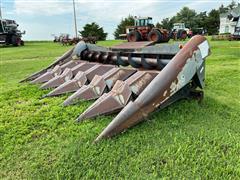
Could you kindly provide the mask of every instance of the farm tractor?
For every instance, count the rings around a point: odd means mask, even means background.
[[[173,27],[170,33],[170,38],[176,40],[184,40],[188,37],[191,37],[192,35],[192,31],[188,28],[185,27],[185,23],[175,23],[174,22]]]
[[[118,113],[112,121],[99,135],[94,142],[96,142],[104,138],[108,138],[125,131],[129,128],[147,119],[155,111],[165,108],[175,102],[182,99],[194,99],[200,101],[203,97],[203,92],[205,76],[205,60],[210,54],[210,47],[206,38],[200,35],[193,36],[193,37],[181,47],[177,44],[164,44],[157,46],[148,46],[128,51],[116,49],[114,46],[110,48],[103,47],[81,41],[75,47],[71,49],[47,67],[21,81],[22,82],[28,81],[32,84],[40,84],[40,89],[51,89],[51,91],[42,98],[48,98],[65,94],[70,95],[63,103],[64,107],[90,100],[96,100],[84,112],[80,109],[78,110],[83,113],[75,119],[79,123],[88,119],[92,119],[104,115]],[[147,29],[143,34],[147,35],[152,34],[147,32],[155,32],[157,38],[160,33],[157,29]],[[133,36],[137,35],[138,31],[133,31]]]
[[[59,36],[54,36],[54,38],[53,42],[57,42],[62,44],[63,45],[71,45],[76,44],[81,40],[78,38],[70,38],[70,35],[68,34],[62,34]]]
[[[70,38],[70,35],[68,34],[62,34],[59,36],[55,36],[54,34],[54,38],[53,42],[57,43],[56,42],[63,44],[61,45],[75,45],[79,42],[82,41],[93,44],[96,44],[97,40],[97,37],[91,36],[79,38],[79,37]]]
[[[21,31],[17,29],[19,25],[13,20],[5,19],[0,19],[0,44],[7,45],[19,46],[24,45],[24,41],[21,39],[23,34],[25,34],[25,32],[21,32]]]
[[[169,35],[167,30],[154,27],[154,26],[152,23],[152,17],[135,17],[135,22],[134,26],[131,26],[127,27],[127,31],[130,31],[128,32],[127,33],[127,39],[129,42],[146,41],[151,41],[155,43],[166,42],[170,41],[169,40]]]

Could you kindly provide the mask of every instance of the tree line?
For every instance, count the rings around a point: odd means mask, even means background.
[[[174,16],[170,18],[164,18],[161,22],[157,22],[155,26],[155,27],[162,28],[169,30],[173,29],[173,24],[178,22],[185,23],[185,26],[192,29],[201,28],[202,28],[207,31],[208,35],[218,34],[218,32],[220,24],[220,15],[221,13],[225,13],[231,9],[232,9],[238,6],[238,5],[239,4],[234,1],[233,1],[228,5],[226,6],[222,5],[217,9],[213,9],[209,12],[206,11],[198,13],[193,9],[187,8],[189,7],[184,7]],[[121,20],[114,33],[114,35],[115,39],[119,39],[119,34],[124,34],[126,30],[126,26],[133,26],[134,24],[134,17],[130,15],[129,16]]]
[[[184,7],[178,12],[177,12],[175,16],[167,18],[164,18],[161,22],[157,22],[155,26],[155,27],[162,28],[169,30],[173,29],[173,24],[178,22],[185,23],[185,26],[192,29],[201,28],[202,28],[207,31],[208,34],[211,35],[218,34],[218,32],[220,24],[220,15],[221,13],[225,13],[231,9],[237,7],[239,3],[237,3],[233,0],[230,4],[226,6],[222,5],[217,9],[213,9],[209,12],[206,11],[198,13],[193,9],[187,8],[189,7]],[[94,23],[86,24],[83,28],[83,30],[79,32],[82,37],[95,37],[99,40],[105,40],[107,36],[107,35],[106,31],[105,33],[103,27],[100,27],[97,23],[93,22]],[[127,17],[122,19],[119,24],[118,24],[114,33],[114,35],[115,39],[119,39],[119,35],[121,34],[125,34],[126,32],[126,26],[133,26],[134,24],[134,16],[130,15]]]

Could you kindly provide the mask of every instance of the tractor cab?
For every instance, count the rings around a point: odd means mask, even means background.
[[[170,38],[175,39],[175,40],[179,39],[183,40],[187,38],[187,37],[191,37],[192,35],[192,30],[191,32],[189,28],[186,28],[185,23],[175,23],[174,22],[173,27],[170,33]]]
[[[175,30],[181,29],[185,29],[186,28],[184,23],[174,23],[173,25],[173,29],[177,29]]]
[[[173,26],[173,30],[177,31],[182,30],[182,31],[186,31],[187,33],[188,34],[190,30],[189,28],[186,28],[185,23],[174,23]]]
[[[13,20],[4,19],[0,19],[0,33],[15,33],[19,31],[17,29],[19,25]]]
[[[152,17],[138,17],[140,18],[135,17],[135,26],[148,26],[152,27],[153,25],[152,21]]]
[[[0,44],[9,45],[19,46],[24,44],[24,43],[21,38],[24,33],[25,35],[25,31],[23,32],[21,32],[18,28],[19,25],[13,20],[5,19],[0,18]]]

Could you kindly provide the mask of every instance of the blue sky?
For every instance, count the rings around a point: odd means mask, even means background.
[[[154,24],[164,18],[173,16],[184,6],[194,9],[198,12],[203,11],[209,11],[214,8],[218,8],[221,4],[228,5],[232,0],[134,0],[130,1],[124,0],[80,0],[75,0],[76,2],[77,18],[78,30],[81,30],[86,23],[97,22],[108,34],[108,39],[113,39],[113,32],[120,20],[130,14],[140,16],[152,16]],[[74,35],[72,7],[72,0],[1,0],[3,18],[15,19],[19,24],[21,30],[26,30],[26,34],[23,39],[30,40],[48,40],[53,39],[52,34],[67,33]]]

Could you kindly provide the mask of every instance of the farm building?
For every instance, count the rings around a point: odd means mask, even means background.
[[[237,27],[240,27],[240,4],[237,4],[239,5],[235,8],[231,10],[230,10],[226,13],[224,13],[220,14],[220,27],[219,32],[220,34],[227,33],[233,34],[236,30]]]

